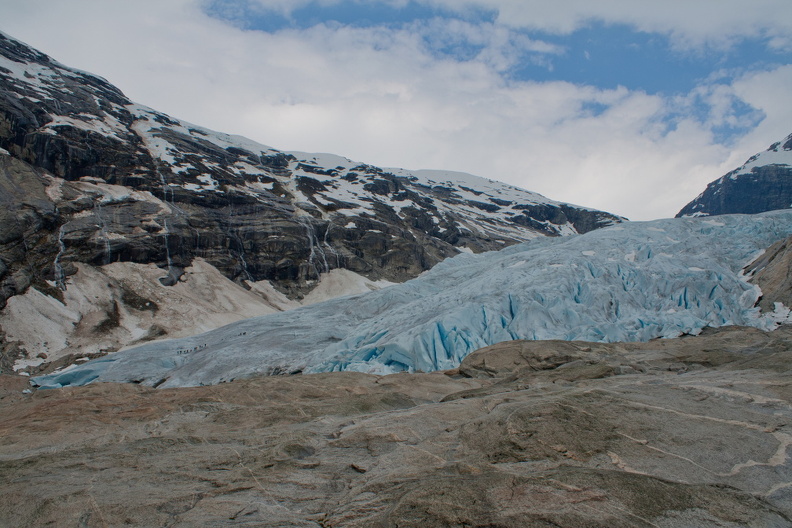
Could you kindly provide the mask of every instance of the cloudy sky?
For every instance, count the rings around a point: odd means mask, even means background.
[[[792,133],[792,1],[781,0],[341,0],[0,0],[0,29],[44,51],[65,64],[101,75],[122,89],[131,99],[196,124],[248,137],[278,149],[333,153],[378,166],[457,170],[508,182],[555,199],[603,209],[638,221],[672,216],[711,181],[743,163],[749,156]]]

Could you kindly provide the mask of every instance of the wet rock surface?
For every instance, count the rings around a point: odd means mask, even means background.
[[[785,326],[771,333],[736,327],[705,331],[701,336],[638,343],[522,342],[502,343],[469,355],[457,372],[380,376],[344,373],[256,378],[207,387],[157,390],[132,384],[104,384],[20,394],[19,377],[2,376],[0,439],[0,524],[11,526],[333,526],[664,527],[787,527],[792,523],[792,464],[787,456],[792,437],[791,327]]]

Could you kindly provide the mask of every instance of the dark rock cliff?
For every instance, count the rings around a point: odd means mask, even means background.
[[[0,33],[0,197],[3,207],[0,229],[0,308],[10,296],[24,292],[31,284],[51,292],[63,287],[76,262],[100,265],[118,261],[154,263],[163,269],[162,284],[172,284],[195,257],[201,257],[236,282],[268,280],[292,297],[305,293],[322,272],[345,267],[375,280],[405,281],[464,248],[477,252],[499,248],[538,236],[555,236],[587,231],[622,220],[612,215],[562,203],[497,182],[458,173],[389,171],[336,156],[282,152],[237,136],[229,136],[186,123],[129,101],[118,89],[97,76],[63,66],[47,56]]]

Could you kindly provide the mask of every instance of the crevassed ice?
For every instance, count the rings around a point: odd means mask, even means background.
[[[541,238],[496,252],[477,255],[463,254],[443,262],[416,280],[359,296],[336,299],[292,311],[249,319],[191,338],[153,343],[80,365],[66,372],[33,379],[41,388],[84,384],[94,381],[135,382],[166,387],[212,384],[262,373],[311,372],[349,370],[382,373],[410,370],[430,371],[455,367],[469,353],[481,347],[512,339],[553,339],[603,341],[637,341],[699,333],[704,327],[737,324],[771,329],[778,320],[760,315],[754,304],[762,292],[741,277],[741,270],[757,251],[792,233],[792,211],[776,211],[759,215],[724,215],[716,221],[687,218],[631,223],[566,238]]]

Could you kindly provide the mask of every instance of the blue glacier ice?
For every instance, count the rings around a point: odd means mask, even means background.
[[[792,234],[792,210],[753,215],[733,215],[626,223],[571,237],[537,239],[496,252],[473,255],[463,254],[445,261],[414,280],[371,293],[337,299],[291,311],[249,319],[198,336],[151,343],[76,366],[62,372],[33,379],[33,383],[45,388],[87,384],[93,381],[133,382],[165,387],[213,384],[258,374],[350,370],[379,373],[413,370],[429,371],[452,368],[473,350],[499,342],[517,339],[554,339],[600,341],[640,341],[698,333],[705,327],[738,324],[770,329],[776,324],[753,307],[762,292],[742,276],[742,268],[774,241]]]

